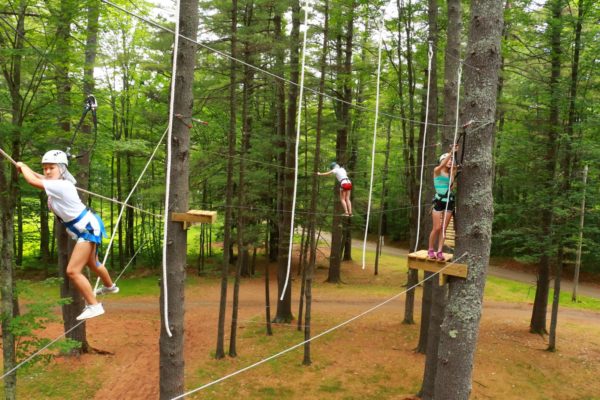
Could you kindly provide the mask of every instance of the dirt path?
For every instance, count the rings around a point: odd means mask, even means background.
[[[488,274],[497,277],[516,281],[529,284],[534,288],[536,283],[536,275],[531,273],[500,267],[502,266],[488,265]],[[600,285],[584,282],[580,282],[578,288],[578,294],[589,297],[600,298]],[[382,251],[384,254],[403,257],[407,256],[409,252],[408,249],[389,246],[384,245]],[[571,293],[573,289],[573,280],[563,278],[561,281],[561,292],[567,292]],[[362,250],[363,246],[363,240],[353,239],[352,243],[353,247]],[[366,248],[371,251],[376,251],[376,243],[367,241]],[[330,237],[328,232],[322,232],[321,235],[327,242],[330,242]]]

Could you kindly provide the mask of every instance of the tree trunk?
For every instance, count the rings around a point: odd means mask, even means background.
[[[291,282],[287,284],[286,292],[282,293],[286,278],[288,265],[288,248],[293,245],[293,237],[290,238],[291,212],[293,197],[295,155],[294,151],[296,118],[298,94],[299,66],[300,16],[300,6],[298,0],[293,0],[292,5],[292,27],[290,35],[290,82],[297,83],[289,86],[286,122],[285,161],[281,199],[282,211],[280,215],[279,230],[278,276],[278,298],[275,322],[288,323],[293,319],[291,307]]]
[[[547,194],[549,201],[544,201],[540,204],[542,219],[542,255],[539,266],[535,298],[530,326],[530,333],[546,333],[546,319],[549,290],[549,280],[552,251],[553,227],[555,215],[553,209],[554,202],[550,199],[554,198],[557,167],[557,152],[560,124],[560,104],[563,94],[559,84],[561,69],[561,36],[562,28],[561,13],[564,6],[564,0],[553,0],[546,5],[550,8],[550,20],[547,25],[550,32],[550,50],[551,67],[549,93],[550,94],[549,115],[547,130],[548,134],[545,159],[547,178],[542,180],[543,192]]]
[[[336,163],[347,166],[350,160],[348,147],[349,131],[351,126],[350,111],[350,105],[352,101],[352,58],[353,54],[354,18],[355,2],[352,1],[343,19],[346,23],[345,29],[342,27],[343,35],[339,33],[336,43],[336,59],[338,74],[337,79],[341,96],[341,101],[336,103],[336,119],[339,124],[336,137]],[[341,264],[343,247],[348,243],[346,238],[350,236],[349,223],[348,218],[341,218],[342,209],[339,199],[339,183],[335,183],[333,190],[334,212],[331,234],[331,248],[329,272],[327,282],[332,283],[341,283]]]
[[[183,229],[180,222],[167,221],[165,225],[167,230],[166,235],[166,267],[168,267],[166,287],[161,285],[160,307],[161,311],[161,327],[159,349],[160,391],[160,399],[170,399],[184,392],[184,326],[185,298],[184,294],[187,259],[187,230]],[[185,124],[179,123],[172,118],[172,134],[170,158],[170,190],[166,205],[165,216],[169,216],[171,212],[188,212],[189,191],[189,160],[190,140],[189,129]],[[172,114],[192,115],[194,71],[196,55],[196,45],[188,40],[179,40],[177,53],[175,54],[177,65],[176,74],[170,78],[174,81],[173,103]],[[189,38],[196,38],[198,26],[198,0],[181,0],[179,7],[179,34]],[[172,334],[170,338],[165,327],[165,298],[168,305],[169,329]]]
[[[449,300],[441,329],[434,396],[436,400],[467,400],[471,394],[473,361],[477,340],[490,247],[493,215],[492,176],[493,172],[492,153],[497,90],[501,51],[501,37],[503,25],[503,3],[484,0],[474,0],[471,4],[470,30],[468,39],[465,78],[464,120],[481,121],[476,135],[470,138],[470,145],[466,150],[461,179],[458,183],[458,212],[462,216],[457,222],[457,229],[461,234],[455,253],[455,262],[468,264],[468,277],[464,279],[452,279],[449,284]]]
[[[71,26],[74,17],[75,5],[71,0],[61,2],[60,10],[57,19],[56,41],[57,45],[56,53],[61,59],[53,65],[56,65],[55,78],[57,90],[57,102],[59,109],[59,128],[68,136],[70,131],[71,86],[69,75]],[[65,332],[78,324],[76,318],[84,307],[84,300],[79,292],[66,275],[66,269],[73,245],[68,237],[64,226],[55,218],[55,235],[57,239],[59,276],[63,278],[61,286],[61,298],[71,298],[71,303],[62,306],[63,323]],[[81,349],[73,350],[74,354],[87,352],[89,348],[86,337],[86,324],[80,324],[77,328],[69,332],[65,337],[81,342]]]
[[[427,343],[425,364],[423,380],[419,395],[422,400],[434,400],[435,381],[437,368],[438,356],[438,349],[440,340],[441,326],[444,318],[444,314],[446,305],[448,292],[447,285],[439,286],[439,276],[436,276],[431,279],[432,291],[432,303],[430,311],[429,322],[428,326],[429,330],[427,334],[428,338]]]
[[[429,181],[433,176],[433,165],[436,159],[434,152],[437,139],[438,105],[437,92],[437,57],[438,29],[437,25],[438,7],[437,0],[428,0],[429,41],[431,46],[430,50],[432,54],[431,63],[431,71],[425,70],[424,78],[426,83],[425,89],[429,88],[429,93],[423,94],[428,112],[422,112],[424,122],[427,117],[426,125],[422,125],[419,141],[420,147],[425,146],[424,157],[420,157],[424,172],[422,185],[420,189],[422,193],[422,199],[430,199],[433,195],[433,188]],[[430,316],[433,312],[430,308],[434,305],[433,298],[433,285],[431,279],[426,281],[423,287],[423,293],[421,325],[419,341],[416,351],[424,354],[428,346],[428,337]],[[431,218],[426,218],[426,213],[422,213],[418,239],[419,243],[427,243],[429,233],[432,227]],[[420,208],[423,201],[417,201],[416,205]],[[425,277],[429,276],[426,272]]]
[[[234,180],[233,182],[235,149],[236,139],[236,117],[237,95],[236,91],[237,79],[236,75],[237,41],[237,0],[233,0],[231,7],[231,53],[232,59],[230,62],[230,91],[229,96],[230,110],[228,142],[227,172],[225,217],[224,226],[223,255],[223,263],[221,269],[221,282],[217,345],[215,354],[215,358],[220,359],[225,357],[225,346],[224,342],[225,332],[225,322],[229,264],[231,263],[230,252],[232,241],[232,234],[231,234],[233,222],[232,210],[234,193],[233,192]]]

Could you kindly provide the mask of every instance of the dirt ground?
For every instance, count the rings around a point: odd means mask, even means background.
[[[404,294],[380,308],[311,343],[312,365],[302,366],[303,347],[187,397],[191,399],[225,399],[242,397],[254,399],[411,399],[419,389],[423,371],[424,356],[414,352],[418,338],[418,325],[403,325]],[[559,319],[557,353],[546,352],[547,338],[527,333],[532,305],[485,301],[474,368],[472,399],[600,399],[600,313],[562,308]],[[48,368],[65,368],[74,372],[89,371],[98,387],[94,399],[157,399],[159,391],[158,341],[160,330],[159,304],[156,296],[121,297],[116,295],[103,300],[107,313],[88,322],[88,339],[92,347],[112,353],[108,355],[91,354],[76,358],[59,358]],[[274,326],[274,339],[264,336],[264,280],[259,278],[244,280],[241,289],[240,323],[237,358],[214,359],[219,288],[216,280],[194,278],[186,292],[186,329],[185,334],[186,390],[191,390],[256,362],[301,341],[303,336],[295,330],[295,325]],[[326,271],[320,268],[315,279],[312,336],[355,316],[390,298],[389,294],[366,290],[361,294],[347,290],[346,285],[323,285]],[[377,277],[355,264],[345,263],[341,274],[347,283],[397,282],[398,294],[403,290],[404,271],[390,271]],[[56,325],[47,330],[50,337],[61,334],[61,326]],[[230,314],[228,310],[226,339],[229,338]],[[298,283],[296,279],[292,296],[297,299]],[[276,283],[272,280],[271,291],[276,292]],[[293,311],[297,316],[297,305],[294,300]],[[272,295],[272,308],[276,300]],[[419,303],[416,309],[418,319]]]

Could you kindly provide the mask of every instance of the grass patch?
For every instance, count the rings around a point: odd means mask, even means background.
[[[535,285],[509,280],[488,275],[485,290],[485,297],[490,300],[516,303],[527,302],[533,302],[535,294]],[[571,292],[561,291],[560,298],[560,307],[576,309],[580,309],[600,311],[600,299],[583,296],[578,296],[578,302],[571,302]],[[552,288],[549,297],[549,304],[552,304],[553,292]]]

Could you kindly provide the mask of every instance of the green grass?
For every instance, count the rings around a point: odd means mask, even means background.
[[[485,298],[489,300],[518,303],[525,302],[533,303],[535,294],[535,286],[530,284],[494,277],[488,275],[485,291]],[[560,298],[560,307],[600,311],[600,299],[583,296],[578,296],[578,302],[571,302],[571,292],[561,291]],[[552,304],[553,292],[551,288],[549,299],[549,303]]]

